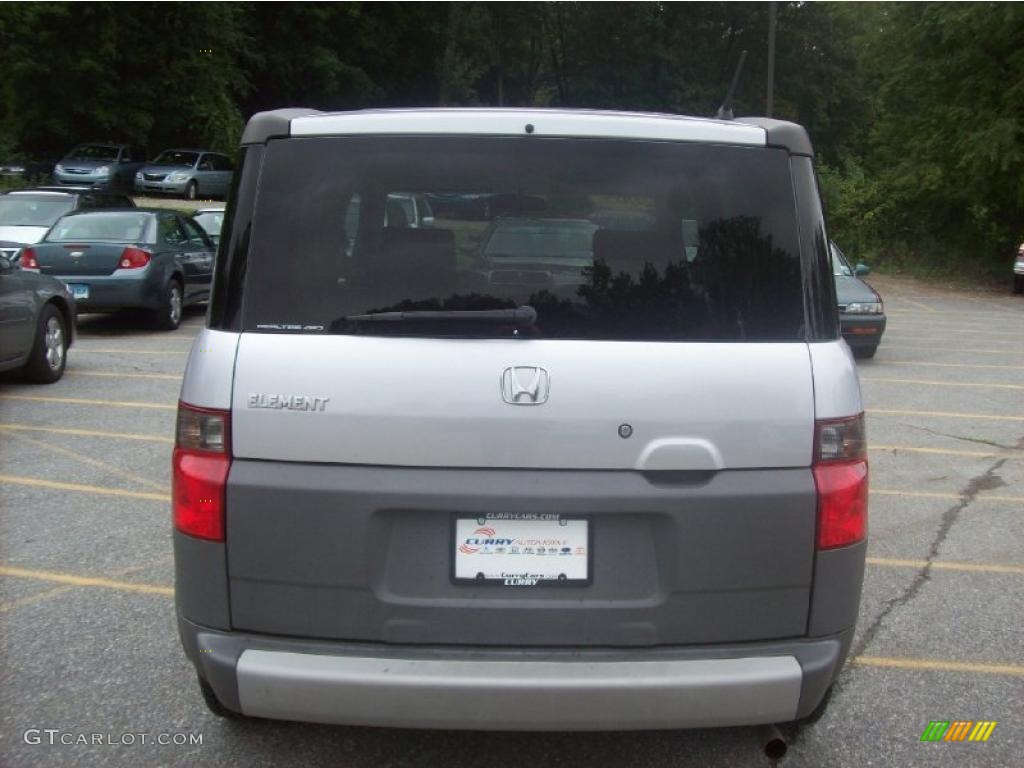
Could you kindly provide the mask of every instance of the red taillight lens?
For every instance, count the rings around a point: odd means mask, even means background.
[[[868,469],[863,414],[847,419],[822,421],[816,422],[815,457],[813,471],[818,497],[818,524],[817,545],[820,550],[845,546],[863,540],[866,535],[868,504]]]
[[[868,495],[868,467],[865,459],[851,462],[824,464],[813,468],[818,497],[818,529],[817,544],[819,549],[827,549],[845,546],[863,540],[866,534]]]
[[[35,270],[39,269],[36,253],[33,248],[23,248],[20,254],[20,265],[22,269],[28,270],[30,269]]]
[[[123,250],[119,264],[119,267],[123,269],[132,269],[144,267],[148,264],[151,258],[151,254],[144,250],[132,247],[128,247]]]
[[[231,462],[228,411],[198,408],[179,402],[175,447],[173,457],[172,503],[174,527],[189,536],[218,541],[225,540],[225,496],[226,482]]]

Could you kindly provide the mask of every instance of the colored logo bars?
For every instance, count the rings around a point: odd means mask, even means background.
[[[997,721],[930,721],[920,738],[921,741],[972,741],[983,742],[988,740],[997,724]]]

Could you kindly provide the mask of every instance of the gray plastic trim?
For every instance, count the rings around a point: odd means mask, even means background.
[[[286,136],[290,135],[290,124],[292,119],[321,113],[317,110],[306,108],[288,108],[256,113],[248,120],[242,136],[241,144],[263,144],[270,138]]]
[[[762,117],[743,117],[736,118],[735,122],[756,126],[765,129],[768,146],[787,149],[791,154],[813,157],[814,155],[812,144],[806,131],[803,127],[795,123]]]
[[[808,636],[819,637],[832,635],[854,625],[858,617],[867,548],[867,540],[849,546],[818,552],[816,558],[808,632]]]
[[[230,625],[226,552],[224,543],[204,540],[185,535],[175,530],[173,534],[173,544],[175,568],[175,595],[178,611],[189,620],[211,628],[228,629]]]
[[[433,660],[325,655],[246,649],[239,658],[237,666],[239,700],[243,714],[269,718],[371,726],[503,730],[613,730],[746,725],[790,720],[796,716],[802,681],[801,666],[793,656],[661,661],[556,662],[534,661]]]
[[[200,331],[191,349],[180,391],[180,400],[196,407],[230,409],[236,350],[240,334],[206,328]]]

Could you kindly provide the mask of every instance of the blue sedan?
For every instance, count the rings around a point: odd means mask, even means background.
[[[21,251],[19,264],[22,268],[53,276],[68,285],[80,312],[101,312],[129,308],[141,308],[149,311],[156,326],[166,330],[176,329],[180,323],[184,306],[209,299],[215,248],[206,233],[191,219],[173,211],[152,209],[121,209],[68,214],[57,222],[42,241]]]

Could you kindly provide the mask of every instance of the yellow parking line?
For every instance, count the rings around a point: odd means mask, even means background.
[[[1024,676],[1024,666],[1013,664],[999,664],[976,662],[965,662],[934,659],[900,658],[862,655],[851,659],[852,665],[928,671],[961,672],[1014,676]]]
[[[73,428],[42,427],[38,426],[8,423],[0,423],[0,430],[27,431],[69,435],[76,436],[97,437],[169,444],[173,444],[174,440],[169,437],[132,433],[123,433]]]
[[[26,606],[45,601],[65,593],[73,591],[76,587],[68,586],[61,586],[45,590],[41,592],[0,604],[0,614],[5,613]]]
[[[163,350],[141,349],[96,347],[92,347],[88,345],[77,345],[72,349],[77,349],[81,351],[112,354],[151,355],[188,355],[189,349],[176,350],[172,349]]]
[[[999,389],[1024,390],[1024,385],[997,383],[967,382],[938,381],[932,380],[906,379],[883,378],[872,377],[861,377],[862,382],[916,385],[957,387]]]
[[[938,570],[1024,575],[1024,566],[968,563],[945,561],[931,561],[930,568]],[[921,569],[929,565],[928,561],[922,560],[867,557],[866,561],[868,565],[884,567],[907,568]]]
[[[72,585],[79,587],[95,587],[127,592],[137,592],[173,596],[174,592],[172,587],[148,584],[142,584],[97,577],[88,577],[65,573],[21,568],[9,566],[0,565],[0,576],[5,576]]]
[[[918,308],[930,313],[937,312],[934,308],[919,302],[907,298],[897,297],[894,300],[898,302],[904,302]]]
[[[967,317],[961,322],[951,322],[933,318],[924,318],[916,313],[912,313],[902,317],[896,317],[892,326],[900,329],[919,330],[919,329],[963,332],[978,331],[987,332],[992,331],[994,321]],[[1018,325],[1024,330],[1024,322],[1010,323],[998,321],[999,330],[993,332],[1004,333],[1008,331],[1012,333]],[[1024,321],[1024,313],[1019,317]]]
[[[1020,422],[1024,421],[1024,416],[1014,416],[993,414],[975,413],[909,410],[903,409],[873,409],[866,409],[866,413],[870,415],[895,415],[928,416],[951,418],[1008,421]]]
[[[119,401],[96,399],[61,397],[45,396],[0,394],[0,400],[62,403],[69,404],[92,405],[119,407],[130,407],[166,410],[176,410],[177,404],[154,403],[138,401]]]
[[[979,364],[949,363],[925,361],[889,360],[885,360],[884,365],[893,365],[931,367],[958,368],[985,369],[1014,370],[1024,370],[1024,366],[991,364]]]
[[[19,608],[42,602],[72,591],[79,587],[65,584],[65,585],[52,588],[5,603],[0,604],[0,614]],[[146,563],[116,570],[110,573],[108,577],[123,577],[170,561],[173,557],[165,556]]]
[[[162,484],[112,465],[108,463],[59,446],[50,444],[21,434],[11,433],[11,437],[17,441],[21,441],[39,447],[56,454],[65,456],[79,463],[94,467],[105,473],[166,493],[168,489]]]
[[[870,494],[877,495],[919,498],[931,498],[955,500],[961,500],[965,498],[962,494],[947,492],[932,492],[870,488]],[[1010,496],[995,494],[980,494],[974,497],[975,501],[1003,502],[1020,504],[1024,504],[1024,496]]]
[[[1020,333],[1013,331],[994,331],[979,329],[958,327],[954,328],[944,328],[930,324],[914,328],[901,325],[895,328],[890,328],[897,336],[901,335],[903,330],[910,331],[913,338],[913,332],[923,330],[936,330],[946,334],[950,333],[964,335],[970,334],[1010,339],[1021,339]]]
[[[1013,317],[1019,317],[1019,312],[1012,309],[1005,310],[1001,309],[990,309],[981,311],[975,310],[966,310],[956,313],[956,317],[968,320]],[[901,315],[909,317],[920,317],[920,313],[912,310],[893,306],[886,306],[885,310],[886,314]]]
[[[109,372],[87,371],[66,371],[65,376],[82,376],[87,377],[110,378],[147,379],[181,381],[183,375],[177,374],[154,374],[127,372]]]
[[[950,353],[954,353],[958,355],[969,354],[986,354],[1006,356],[1011,356],[1018,359],[1023,355],[1021,351],[1000,349],[996,350],[992,349],[962,348],[953,348],[943,345],[941,349],[935,351]],[[882,349],[899,349],[906,350],[921,351],[921,345],[901,345],[897,343],[885,343]],[[934,343],[936,339],[928,339]]]
[[[975,451],[896,445],[886,445],[869,445],[869,450],[876,451],[906,452],[984,458],[996,458],[1000,457],[1013,458],[1024,458],[1024,453],[1019,456],[1009,452]]]
[[[170,495],[165,493],[157,493],[134,491],[83,484],[57,482],[43,479],[3,474],[0,474],[0,484],[8,484],[84,493],[109,496],[134,498],[166,502],[170,502]]]

